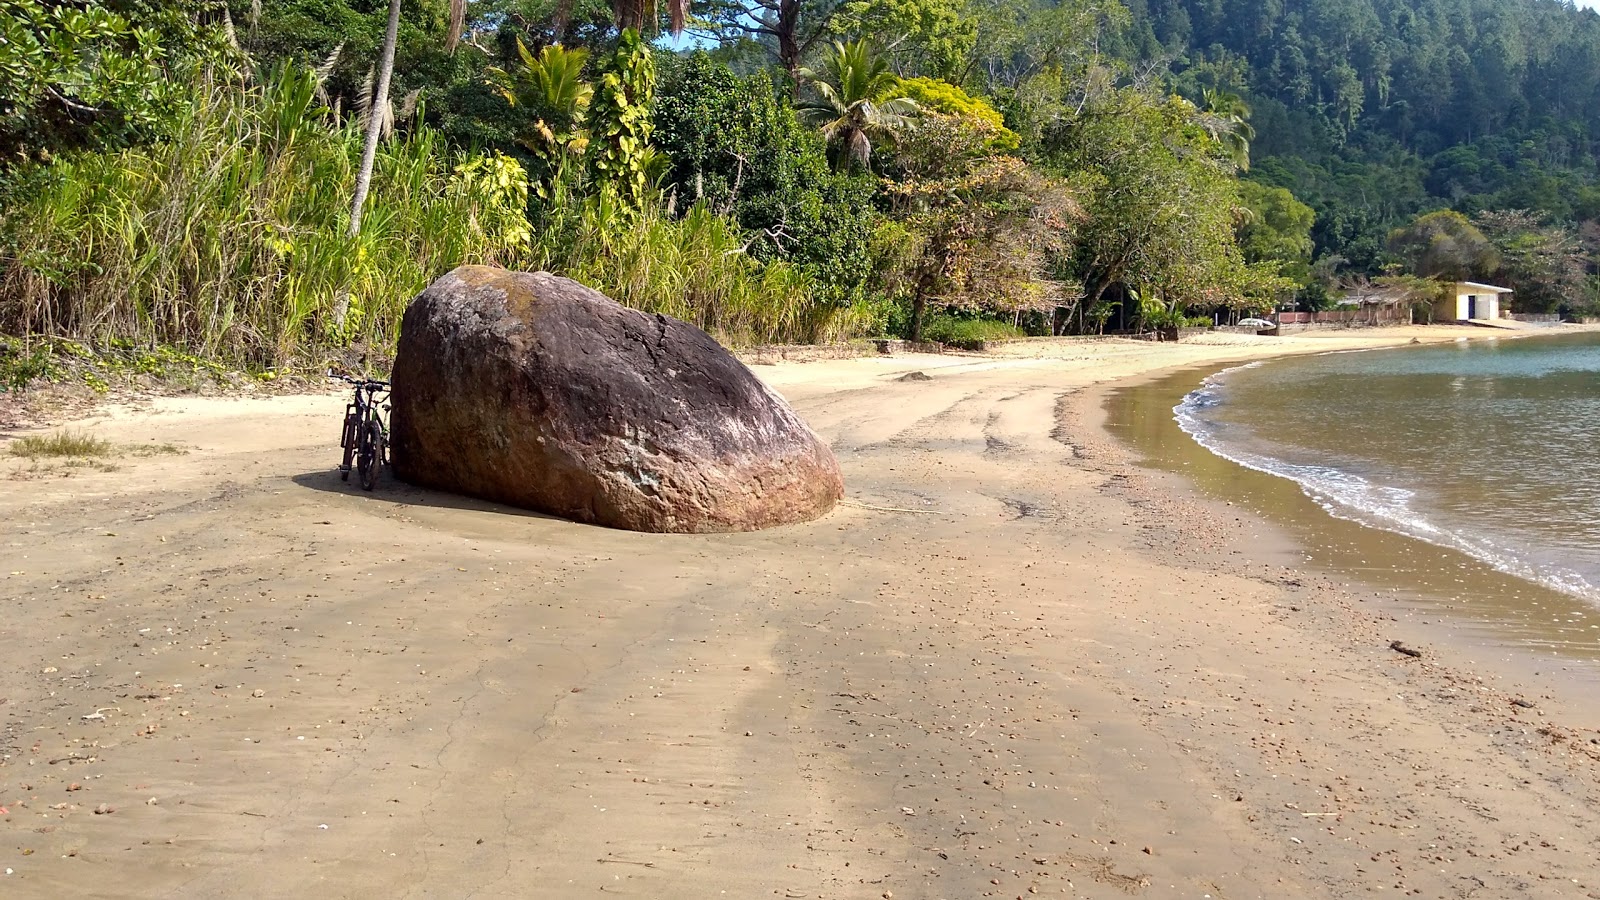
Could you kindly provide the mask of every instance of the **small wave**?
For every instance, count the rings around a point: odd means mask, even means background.
[[[1205,380],[1199,388],[1187,395],[1173,411],[1178,426],[1204,449],[1249,469],[1293,481],[1310,498],[1331,515],[1369,527],[1398,533],[1466,554],[1503,573],[1600,604],[1600,589],[1573,570],[1531,562],[1512,548],[1483,537],[1441,527],[1425,517],[1413,504],[1417,492],[1398,487],[1381,485],[1359,475],[1331,466],[1298,464],[1252,451],[1224,440],[1219,428],[1203,414],[1225,403],[1222,385],[1229,373],[1256,365],[1229,368]]]

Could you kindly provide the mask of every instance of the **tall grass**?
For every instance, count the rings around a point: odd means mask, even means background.
[[[315,364],[319,353],[354,342],[392,348],[406,303],[432,280],[462,263],[487,263],[527,269],[543,268],[578,279],[630,306],[691,321],[730,344],[814,342],[858,333],[875,319],[864,309],[814,301],[811,281],[792,265],[756,261],[736,225],[700,206],[679,220],[654,207],[631,215],[560,185],[529,227],[527,178],[518,164],[500,155],[457,158],[426,127],[382,144],[360,236],[348,236],[349,206],[362,144],[357,127],[337,124],[317,103],[315,74],[285,67],[254,85],[215,79],[197,86],[193,103],[158,144],[115,152],[76,154],[25,172],[0,201],[0,333],[67,337],[88,343],[179,347],[207,359],[251,367]]]
[[[689,321],[733,346],[780,343],[816,343],[860,334],[877,319],[865,309],[816,300],[813,280],[797,268],[781,261],[758,262],[749,252],[753,236],[741,233],[735,223],[698,204],[681,218],[671,218],[654,205],[630,215],[608,205],[602,196],[580,201],[559,192],[544,209],[528,264],[572,277],[632,307]]]
[[[394,341],[404,304],[433,278],[463,262],[511,262],[526,243],[525,185],[494,160],[475,159],[456,167],[426,128],[383,145],[361,235],[348,236],[348,209],[361,147],[357,130],[333,125],[315,103],[315,80],[310,71],[284,68],[258,87],[212,81],[197,87],[195,101],[160,144],[118,152],[77,154],[31,173],[26,184],[15,186],[0,219],[0,328],[12,333],[65,335],[96,342],[119,339],[187,347],[205,356],[248,365],[281,365],[329,343]]]

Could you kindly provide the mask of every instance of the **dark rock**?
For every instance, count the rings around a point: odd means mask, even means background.
[[[920,371],[914,371],[904,374],[895,380],[902,382],[922,382],[933,381],[932,377]]]
[[[392,379],[392,454],[396,476],[408,482],[604,526],[650,532],[715,532],[748,530],[814,519],[828,512],[843,495],[842,478],[833,454],[781,399],[705,332],[682,321],[629,309],[576,282],[546,273],[527,274],[467,265],[442,277],[411,302],[405,314]]]

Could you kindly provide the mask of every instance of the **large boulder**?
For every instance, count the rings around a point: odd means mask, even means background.
[[[627,308],[591,289],[563,277],[466,265],[444,276],[413,300],[405,313],[392,378],[392,443],[395,474],[411,483],[609,527],[649,532],[717,532],[750,530],[813,519],[827,513],[843,495],[842,476],[832,453],[785,402],[705,332],[680,321]]]

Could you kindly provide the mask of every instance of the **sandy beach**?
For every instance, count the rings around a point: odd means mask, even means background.
[[[751,534],[689,537],[608,532],[388,482],[366,495],[334,472],[342,395],[161,399],[101,410],[73,426],[124,444],[174,443],[184,454],[120,457],[111,470],[55,471],[0,457],[0,897],[681,898],[1312,898],[1381,895],[1450,898],[1600,898],[1600,724],[1594,699],[1486,675],[1339,579],[1285,568],[1267,526],[1143,467],[1101,427],[1106,387],[1171,369],[1280,355],[1485,336],[1483,330],[1434,326],[1262,337],[1218,335],[1173,345],[1120,341],[1034,341],[981,355],[899,356],[754,366],[832,445],[846,474],[847,502],[821,522]]]

